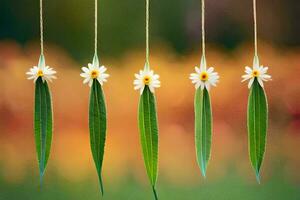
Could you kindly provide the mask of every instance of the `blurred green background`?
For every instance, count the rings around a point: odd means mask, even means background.
[[[46,41],[56,44],[66,49],[75,58],[80,60],[89,57],[93,52],[92,46],[94,34],[93,30],[94,20],[94,2],[90,0],[52,0],[44,2],[45,37]],[[200,0],[151,0],[151,43],[165,43],[177,52],[187,54],[199,47],[200,37]],[[101,0],[99,4],[99,25],[100,49],[101,55],[108,56],[122,55],[131,48],[144,48],[144,0],[136,0],[121,1],[115,0]],[[206,11],[207,39],[209,43],[214,44],[227,50],[233,50],[243,43],[252,39],[252,1],[224,0],[207,0],[206,5]],[[297,46],[300,44],[299,11],[299,0],[265,0],[257,2],[258,8],[258,22],[260,39],[281,47]],[[35,0],[1,0],[0,15],[0,39],[13,39],[24,45],[31,40],[37,40],[39,35],[39,2]]]
[[[251,65],[253,56],[253,38],[252,1],[228,0],[207,0],[206,12],[207,42],[207,59],[209,66],[214,66],[221,76],[221,81],[212,91],[214,126],[212,157],[206,179],[202,178],[195,160],[193,108],[194,88],[187,77],[198,63],[201,53],[200,47],[200,0],[151,0],[151,65],[157,73],[161,75],[162,87],[156,91],[157,97],[160,134],[160,151],[159,174],[157,189],[161,200],[173,200],[234,200],[238,199],[253,200],[279,200],[283,199],[296,200],[300,199],[300,84],[299,80],[300,66],[300,39],[299,12],[300,4],[299,0],[273,0],[257,1],[258,16],[259,53],[262,64],[270,67],[269,72],[274,80],[265,84],[269,100],[270,116],[267,150],[262,172],[262,184],[257,184],[248,157],[247,134],[246,128],[247,84],[240,84],[245,65]],[[81,83],[80,68],[91,61],[93,54],[94,28],[94,0],[53,0],[44,2],[45,54],[47,63],[58,72],[58,78],[51,86],[53,97],[55,126],[52,150],[43,186],[39,186],[38,173],[33,134],[33,101],[34,87],[31,81],[26,80],[25,72],[31,67],[37,64],[39,53],[39,0],[0,0],[0,200],[70,199],[74,200],[91,199],[101,199],[96,173],[90,152],[87,117],[89,88]],[[118,1],[114,0],[99,0],[99,52],[102,63],[106,65],[111,76],[104,88],[107,100],[108,116],[107,144],[103,170],[104,176],[105,195],[103,199],[112,200],[126,199],[130,200],[153,199],[152,192],[147,180],[142,158],[137,127],[137,106],[139,95],[133,88],[133,74],[144,66],[145,33],[144,22],[145,1],[141,0]]]

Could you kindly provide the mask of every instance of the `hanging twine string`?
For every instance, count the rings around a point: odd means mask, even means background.
[[[149,0],[146,0],[146,62],[148,66],[149,63]]]
[[[201,3],[202,19],[202,52],[204,58],[205,56],[205,0],[202,0]]]
[[[98,27],[98,0],[95,0],[95,38],[94,42],[95,48],[95,54],[97,54],[97,47],[98,29],[97,31]]]
[[[254,49],[255,53],[255,57],[256,56],[258,55],[257,44],[257,17],[256,4],[256,0],[253,0],[253,10],[254,26],[254,45],[255,51]]]
[[[40,41],[41,55],[45,54],[44,53],[44,46],[43,42],[44,44],[43,31],[43,0],[40,0]]]

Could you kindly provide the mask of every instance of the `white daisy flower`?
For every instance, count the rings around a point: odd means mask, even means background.
[[[97,79],[102,86],[103,84],[103,83],[107,81],[107,79],[109,76],[110,75],[104,72],[108,69],[104,66],[99,67],[98,65],[94,65],[89,63],[88,65],[88,69],[87,67],[82,67],[83,73],[80,74],[80,76],[84,78],[83,84],[89,83],[87,84],[91,87],[94,79]]]
[[[52,82],[52,79],[56,79],[57,78],[54,74],[58,73],[57,72],[48,66],[35,66],[29,69],[31,70],[25,73],[29,76],[28,79],[31,80],[33,79],[34,83],[35,83],[38,78],[41,77],[43,82],[48,81]]]
[[[155,74],[154,74],[153,70],[145,69],[144,70],[140,70],[139,74],[135,74],[136,80],[135,79],[133,83],[134,85],[134,89],[136,90],[140,90],[140,94],[142,94],[145,87],[147,85],[152,93],[154,93],[155,88],[159,88],[160,86],[159,75]]]
[[[207,70],[205,67],[195,67],[195,69],[196,73],[191,73],[190,75],[190,79],[191,79],[193,84],[195,84],[195,88],[198,89],[200,86],[202,90],[205,88],[209,91],[211,86],[216,86],[216,84],[219,80],[219,76],[217,72],[214,72],[214,68],[213,67],[209,67]]]
[[[267,74],[268,67],[260,66],[259,68],[259,65],[254,65],[253,69],[249,68],[251,67],[246,66],[245,69],[246,74],[242,76],[243,80],[241,81],[243,82],[249,79],[248,88],[252,88],[251,87],[256,77],[262,88],[263,86],[263,81],[267,81],[271,80],[271,76]]]

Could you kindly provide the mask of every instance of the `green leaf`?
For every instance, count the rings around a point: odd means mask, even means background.
[[[266,137],[268,117],[267,99],[263,88],[258,83],[257,79],[255,79],[252,85],[249,96],[248,103],[247,121],[248,129],[248,137],[249,147],[250,159],[253,167],[255,171],[258,183],[260,181],[260,170],[264,155],[265,151],[266,141]]]
[[[35,138],[36,148],[39,166],[40,180],[42,184],[43,175],[44,175],[50,152],[51,145],[52,139],[53,124],[52,113],[52,108],[51,95],[48,86],[47,81],[43,82],[41,77],[39,77],[36,82],[35,87],[35,103],[34,122]]]
[[[201,170],[202,175],[205,177],[206,175],[206,171],[208,163],[210,158],[211,152],[212,130],[212,114],[211,107],[210,96],[206,88],[205,87],[203,91],[199,87],[196,92],[194,103],[195,111],[195,141],[197,161],[199,166]]]
[[[157,120],[156,103],[154,95],[151,92],[148,86],[145,86],[144,90],[140,98],[139,105],[139,112],[138,116],[139,122],[140,137],[142,146],[144,161],[149,179],[152,186],[153,192],[156,200],[158,199],[157,194],[155,188],[157,179],[158,169],[158,129]]]
[[[94,79],[93,82],[90,94],[89,117],[90,140],[91,149],[94,161],[97,171],[102,195],[104,194],[102,178],[102,168],[104,153],[105,144],[106,136],[106,109],[104,96],[101,85],[100,84],[97,79]]]

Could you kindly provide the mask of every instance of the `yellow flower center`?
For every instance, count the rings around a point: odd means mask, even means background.
[[[93,70],[92,72],[91,70],[91,77],[94,79],[98,77],[99,73],[97,70]]]
[[[44,76],[44,74],[42,70],[40,70],[37,72],[37,76],[40,77]]]
[[[206,72],[202,72],[200,75],[200,80],[203,81],[207,81],[209,76],[208,77],[208,73]]]
[[[149,85],[151,80],[151,77],[149,76],[145,76],[143,80],[143,81],[145,85]]]
[[[253,70],[252,75],[254,77],[258,77],[259,75],[259,71],[257,70]]]

